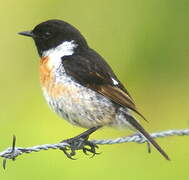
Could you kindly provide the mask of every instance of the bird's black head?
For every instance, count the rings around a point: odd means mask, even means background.
[[[60,20],[48,20],[48,21],[38,24],[33,30],[29,31],[20,32],[19,34],[21,35],[28,36],[33,38],[37,47],[38,52],[41,57],[43,53],[43,52],[50,49],[55,48],[59,45],[66,41],[75,41],[73,42],[77,44],[77,51],[82,50],[89,47],[88,46],[87,43],[85,39],[77,29],[68,23],[64,21]]]

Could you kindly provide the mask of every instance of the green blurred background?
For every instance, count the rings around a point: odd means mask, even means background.
[[[134,98],[141,112],[146,116],[150,123],[141,122],[148,131],[152,132],[169,129],[180,129],[189,127],[189,95],[189,22],[189,0],[94,0],[96,1],[80,0],[76,1],[70,0],[35,0],[31,1],[19,0],[1,1],[0,13],[1,21],[0,45],[1,49],[0,72],[0,100],[0,149],[3,150],[10,146],[13,133],[17,136],[17,146],[26,147],[41,144],[58,142],[64,138],[68,138],[80,133],[83,129],[74,127],[61,119],[49,110],[44,100],[39,86],[38,57],[34,44],[31,39],[19,36],[17,32],[31,29],[37,24],[48,19],[62,19],[68,21],[79,29],[87,39],[91,47],[97,50],[110,64],[120,79],[126,86]],[[0,179],[6,180],[15,179],[26,180],[37,179],[88,179],[92,180],[103,179],[122,179],[135,180],[152,179],[156,180],[169,179],[175,180],[189,178],[188,168],[189,154],[189,137],[170,137],[156,140],[173,160],[168,163],[155,149],[148,155],[145,143],[141,145],[132,143],[99,147],[102,154],[91,159],[79,153],[77,161],[71,161],[60,151],[49,151],[20,156],[16,162],[8,161],[8,167],[6,171],[0,168]],[[126,130],[119,131],[106,128],[94,134],[92,138],[108,138],[124,136],[132,133]]]

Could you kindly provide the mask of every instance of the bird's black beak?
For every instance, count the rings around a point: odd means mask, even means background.
[[[24,31],[22,32],[17,33],[20,35],[31,37],[33,37],[33,35],[32,31]]]

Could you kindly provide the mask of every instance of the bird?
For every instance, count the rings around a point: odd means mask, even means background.
[[[96,154],[97,145],[88,140],[90,135],[94,132],[103,127],[111,127],[119,129],[127,128],[139,133],[163,155],[166,160],[171,160],[165,152],[150,135],[141,125],[135,115],[136,113],[144,119],[145,118],[138,110],[133,99],[130,94],[115,74],[110,66],[100,54],[90,47],[85,38],[77,28],[65,21],[56,19],[50,19],[35,26],[32,30],[19,32],[20,35],[31,37],[34,41],[40,58],[40,82],[43,94],[50,108],[62,118],[66,120],[73,125],[87,129],[86,131],[72,138],[62,141],[68,143],[71,148],[71,153],[66,151],[68,149],[61,149],[69,158],[74,159],[75,151],[78,147],[82,149],[84,153],[90,152]]]

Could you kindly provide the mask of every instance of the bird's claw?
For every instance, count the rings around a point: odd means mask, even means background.
[[[87,141],[85,146],[82,148],[84,149],[82,149],[84,154],[88,155],[92,154],[91,158],[95,156],[96,155],[100,154],[101,153],[97,153],[96,150],[98,148],[99,148],[97,145],[89,141]]]
[[[100,154],[96,152],[96,150],[98,147],[98,146],[90,141],[88,141],[88,137],[77,136],[73,138],[71,138],[63,141],[61,142],[69,144],[69,148],[68,146],[64,148],[60,148],[60,150],[62,150],[67,157],[73,160],[77,160],[76,159],[72,157],[76,155],[76,150],[82,150],[84,154],[88,155],[92,154],[91,158],[92,157],[93,157],[98,154]]]
[[[69,159],[76,160],[76,159],[72,157],[76,154],[75,150],[74,150],[70,147],[71,148],[66,147],[64,148],[60,148],[60,151],[61,149],[64,153]]]

